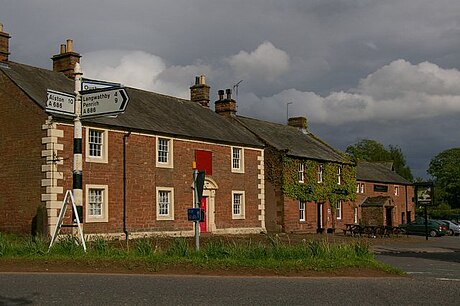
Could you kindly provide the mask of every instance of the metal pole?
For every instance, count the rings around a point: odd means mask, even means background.
[[[82,180],[82,176],[83,172],[82,167],[82,125],[80,120],[81,118],[81,96],[80,94],[82,78],[82,73],[81,68],[79,63],[76,63],[74,71],[75,75],[75,104],[74,135],[74,149],[73,172],[73,195],[75,202],[76,206],[80,206],[82,208],[83,203]]]
[[[195,168],[193,172],[194,192],[195,204],[195,208],[200,208],[200,204],[198,198],[198,191],[197,184],[198,170],[196,169]],[[195,239],[196,251],[199,251],[200,247],[200,240],[199,225],[199,221],[194,221],[195,225]]]

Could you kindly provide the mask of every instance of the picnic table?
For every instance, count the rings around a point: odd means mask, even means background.
[[[347,235],[354,236],[361,236],[366,235],[373,238],[378,237],[376,236],[382,237],[402,234],[404,233],[404,229],[400,227],[395,226],[375,225],[371,225],[349,224],[345,224],[346,227],[343,231],[345,236]]]

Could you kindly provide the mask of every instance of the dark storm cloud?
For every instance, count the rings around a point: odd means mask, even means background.
[[[459,100],[460,36],[460,0],[287,0],[223,0],[91,1],[87,0],[75,1],[41,0],[30,1],[0,0],[0,20],[11,35],[11,60],[47,68],[51,67],[50,57],[58,52],[60,44],[68,38],[73,38],[76,51],[81,52],[84,72],[89,76],[115,80],[133,86],[185,97],[196,74],[207,74],[214,100],[217,89],[232,87],[239,80],[239,113],[285,123],[287,102],[295,102],[288,108],[291,116],[306,115],[319,136],[342,149],[362,138],[371,138],[390,144],[400,145],[417,175],[424,175],[427,162],[442,149],[458,145],[456,131],[460,130],[457,121]],[[427,136],[433,145],[424,148]]]

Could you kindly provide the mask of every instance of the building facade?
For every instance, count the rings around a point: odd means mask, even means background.
[[[187,220],[187,209],[194,206],[192,164],[196,163],[197,169],[206,171],[205,183],[201,207],[206,211],[204,221],[200,223],[200,232],[223,233],[257,233],[265,231],[264,180],[264,146],[253,134],[209,109],[209,87],[202,76],[191,89],[191,101],[126,87],[130,100],[125,112],[115,117],[104,117],[82,120],[82,217],[85,234],[99,234],[115,236],[125,235],[130,237],[150,234],[193,235],[193,223]],[[0,75],[0,148],[1,162],[0,231],[23,233],[33,231],[48,234],[55,228],[66,191],[74,188],[72,181],[74,165],[74,118],[46,112],[47,89],[72,94],[76,88],[73,78],[75,63],[79,62],[81,56],[73,50],[72,41],[67,41],[58,55],[53,56],[53,71],[29,66],[9,61],[7,49],[1,50]],[[6,49],[9,35],[2,31],[0,46]],[[64,223],[72,223],[72,217],[69,210]]]

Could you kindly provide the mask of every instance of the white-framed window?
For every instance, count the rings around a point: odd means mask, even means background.
[[[86,162],[104,163],[108,163],[108,130],[91,128],[86,128]]]
[[[342,218],[342,202],[340,199],[338,202],[337,200],[336,215],[337,220],[341,220]]]
[[[318,183],[322,183],[323,181],[323,165],[321,164],[322,165],[318,165],[317,170],[317,181]]]
[[[232,191],[232,218],[235,219],[245,219],[245,192],[243,191]]]
[[[108,222],[108,185],[91,185],[87,184],[85,188],[86,196],[86,208],[85,212],[86,223],[97,222]]]
[[[156,154],[157,154],[156,159],[156,166],[158,167],[171,168],[173,167],[173,140],[169,138],[157,137],[156,146],[157,147]]]
[[[358,208],[356,207],[354,207],[354,223],[357,224],[358,222]]]
[[[340,185],[341,185],[342,181],[342,176],[341,178],[342,172],[342,168],[343,167],[339,166],[337,168],[337,184]]]
[[[174,220],[174,188],[166,187],[156,187],[156,216],[157,220]]]
[[[399,196],[399,187],[400,186],[396,185],[394,187],[394,194],[395,196]]]
[[[299,221],[306,221],[306,205],[305,201],[300,200],[299,203]]]
[[[364,183],[357,183],[357,193],[364,193],[365,187],[364,188]]]
[[[232,172],[240,172],[240,173],[244,172],[244,149],[240,147],[231,147],[231,157],[232,155],[231,162],[231,166]]]
[[[300,162],[299,164],[298,173],[298,177],[299,183],[304,183],[305,179],[305,166],[303,162]]]

